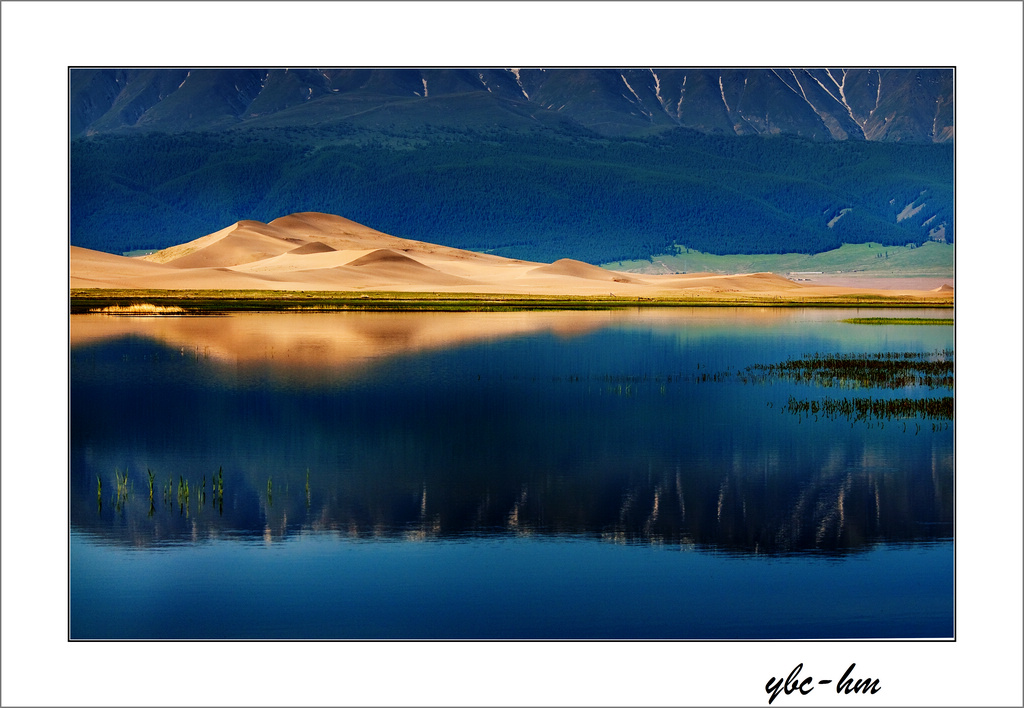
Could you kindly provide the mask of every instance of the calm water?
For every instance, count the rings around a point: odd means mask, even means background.
[[[72,638],[696,638],[952,637],[953,633],[953,420],[909,412],[883,418],[801,413],[792,401],[952,397],[952,389],[910,383],[896,389],[751,374],[750,368],[814,354],[913,353],[930,360],[952,358],[953,327],[843,324],[845,317],[906,315],[876,310],[710,308],[583,313],[358,313],[145,318],[76,316],[71,319],[70,523],[70,625]],[[945,309],[912,315],[951,317]]]

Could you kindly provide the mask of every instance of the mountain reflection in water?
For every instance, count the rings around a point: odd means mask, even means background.
[[[388,484],[384,479],[364,479],[325,489],[323,476],[318,476],[307,506],[299,478],[274,478],[275,489],[289,490],[267,496],[254,482],[230,478],[223,510],[193,501],[187,511],[177,502],[154,501],[153,511],[136,483],[134,497],[120,509],[105,503],[99,509],[94,495],[82,494],[73,499],[73,524],[104,542],[140,546],[197,541],[229,536],[274,541],[305,533],[331,534],[352,539],[408,540],[453,539],[499,535],[586,536],[610,542],[694,545],[731,553],[787,554],[807,551],[838,553],[860,550],[875,544],[948,540],[952,534],[952,480],[920,480],[887,468],[854,468],[841,464],[808,480],[767,472],[771,480],[755,475],[725,474],[707,470],[690,470],[632,477],[610,476],[587,480],[558,477],[525,481],[511,479],[473,485],[462,479],[456,487],[438,480],[421,486]]]
[[[898,427],[852,425],[847,421],[797,421],[781,411],[800,383],[780,381],[747,385],[734,380],[701,381],[700,372],[729,372],[821,351],[851,352],[898,348],[926,352],[953,346],[948,328],[859,327],[840,322],[850,311],[727,309],[567,313],[368,313],[135,318],[72,317],[71,526],[104,544],[149,547],[228,537],[276,542],[301,533],[402,541],[510,536],[579,536],[626,544],[675,544],[737,554],[845,554],[878,545],[951,540],[953,511],[953,429],[909,435]],[[186,506],[173,491],[185,480],[193,491],[223,468],[224,504],[192,496]],[[110,499],[117,474],[128,469],[132,489],[124,504]],[[147,469],[154,471],[154,499],[150,504]]]

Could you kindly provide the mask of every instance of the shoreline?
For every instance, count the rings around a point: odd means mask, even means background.
[[[698,295],[634,297],[607,295],[538,295],[484,293],[309,291],[227,290],[145,290],[96,288],[98,289],[71,289],[69,314],[97,314],[109,307],[111,316],[182,316],[244,312],[429,311],[615,310],[629,308],[684,307],[845,307],[954,308],[954,300],[951,294],[938,294],[934,296],[888,295],[878,292],[849,294],[797,296],[791,293],[777,294],[730,292],[704,292]]]

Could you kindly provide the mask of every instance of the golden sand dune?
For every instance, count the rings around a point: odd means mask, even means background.
[[[313,241],[302,246],[300,246],[288,252],[293,255],[305,255],[315,253],[335,252],[333,251],[337,250],[322,242],[317,241]]]
[[[673,287],[685,289],[704,289],[710,292],[794,292],[806,290],[805,286],[777,274],[760,272],[762,273],[726,275],[710,273],[697,273],[678,276],[660,276],[667,287]]]
[[[765,273],[727,275],[708,273],[639,276],[610,270],[567,258],[548,264],[516,260],[392,236],[336,215],[298,212],[269,222],[242,221],[198,239],[139,258],[128,258],[75,247],[70,248],[70,288],[91,288],[192,290],[379,291],[569,296],[608,295],[646,299],[686,295],[725,301],[749,296],[790,300],[861,294],[903,295],[938,302],[952,301],[952,287],[890,290],[795,282],[777,274]]]
[[[339,275],[344,276],[351,269],[355,268],[368,271],[378,277],[388,278],[388,282],[407,284],[419,283],[425,286],[429,289],[433,287],[470,286],[473,282],[457,275],[451,275],[402,253],[396,252],[390,249],[377,249],[350,262],[344,270],[339,269]]]
[[[288,238],[285,233],[268,225],[253,221],[242,221],[212,234],[190,242],[160,251],[142,258],[153,262],[170,264],[178,268],[228,267],[248,263],[284,253],[297,247],[298,243]]]
[[[125,277],[139,276],[144,277],[165,273],[166,269],[162,266],[137,258],[128,258],[121,256],[74,246],[70,246],[70,260],[73,280],[77,271],[81,278],[87,279],[92,276],[103,277],[115,273]]]
[[[552,275],[612,282],[646,285],[645,281],[630,275],[609,270],[580,261],[566,258],[558,260],[551,264],[541,266],[534,269],[530,273]]]

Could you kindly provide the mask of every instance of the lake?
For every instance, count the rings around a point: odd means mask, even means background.
[[[848,317],[952,317],[951,310],[714,307],[593,312],[283,313],[198,317],[74,315],[70,323],[70,635],[72,639],[673,639],[953,638],[954,631],[954,513],[953,326],[851,324]]]

